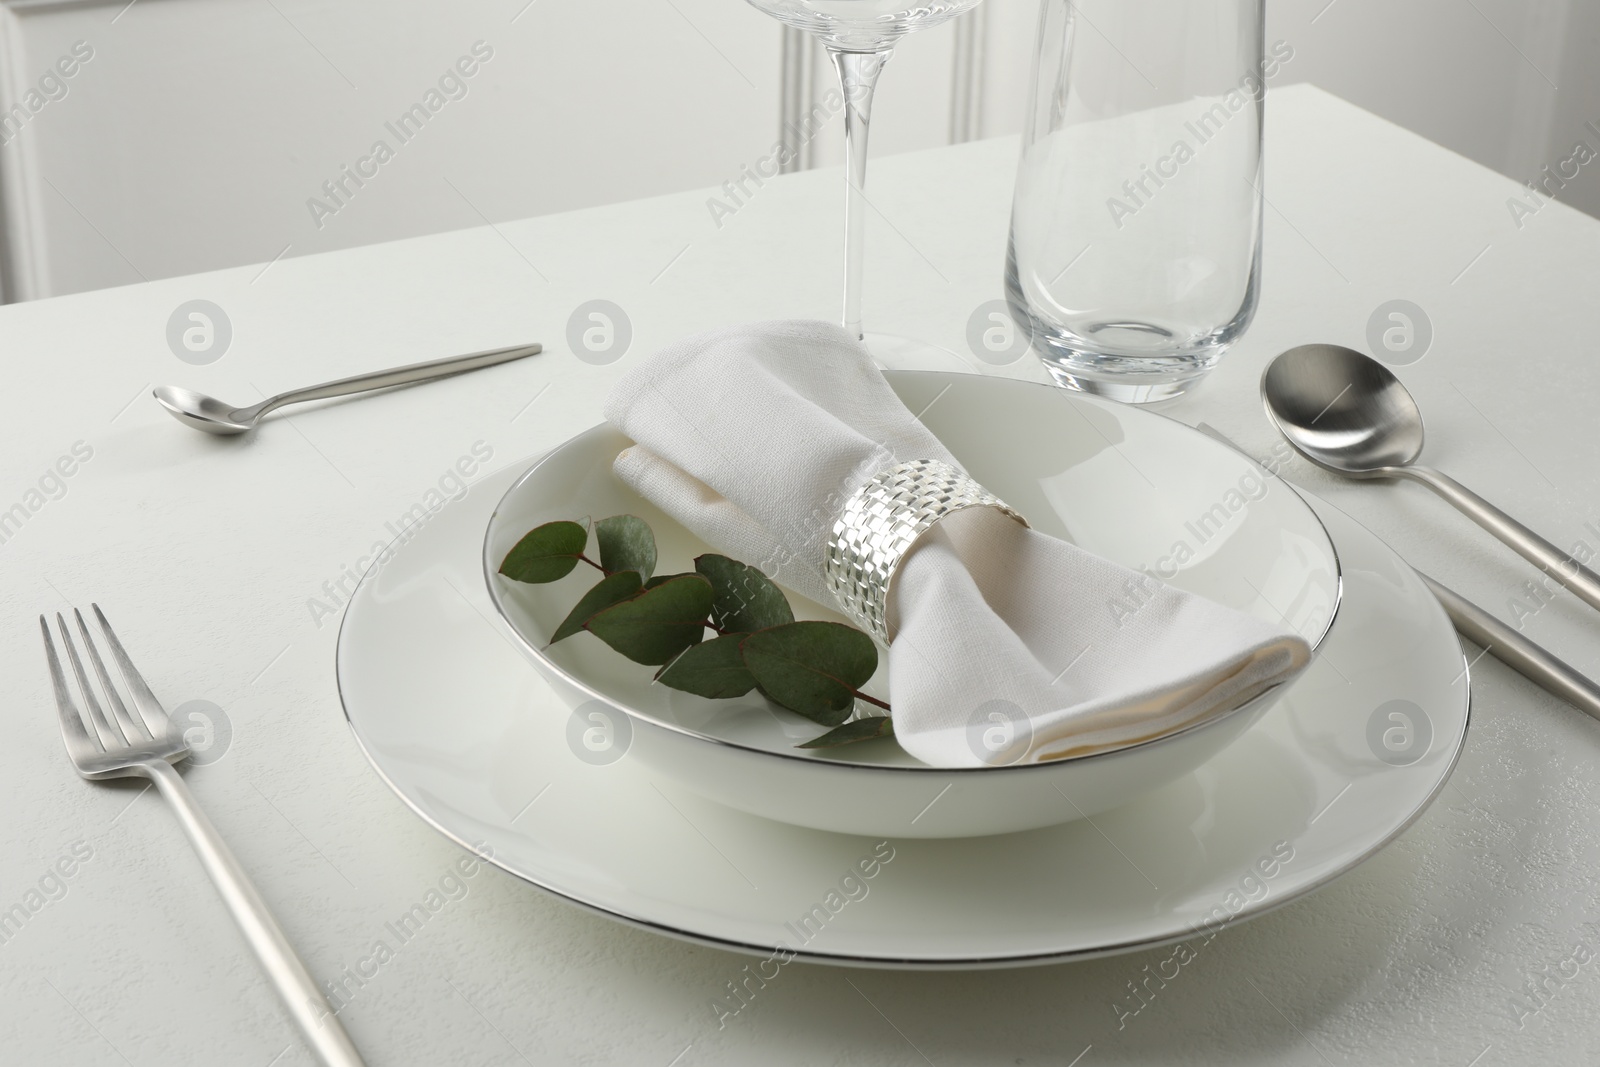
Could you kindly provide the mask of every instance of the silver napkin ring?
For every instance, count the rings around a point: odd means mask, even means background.
[[[924,532],[949,515],[973,507],[995,508],[1027,527],[1027,520],[961,470],[942,461],[921,459],[898,464],[883,469],[849,497],[830,534],[824,568],[827,584],[846,616],[887,646],[892,639],[888,629],[887,608],[890,586],[900,563]]]

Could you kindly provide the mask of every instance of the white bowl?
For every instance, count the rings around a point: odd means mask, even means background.
[[[692,558],[711,549],[615,478],[610,464],[631,441],[607,424],[581,434],[536,462],[508,491],[489,520],[482,565],[490,596],[515,643],[558,694],[656,772],[712,800],[764,817],[823,830],[894,837],[961,837],[1032,829],[1107,810],[1190,772],[1235,740],[1281,699],[1280,689],[1186,731],[1114,751],[1047,763],[951,770],[924,766],[887,741],[815,752],[795,748],[822,729],[758,697],[713,702],[651,683],[653,671],[630,662],[587,634],[548,646],[549,636],[593,579],[585,567],[549,586],[527,586],[498,576],[499,563],[522,535],[543,522],[630,513],[647,520],[658,538],[660,574],[692,570]],[[943,372],[888,372],[890,384],[976,479],[1029,518],[1034,527],[1128,566],[1166,574],[1184,557],[1170,584],[1293,628],[1315,646],[1325,634],[1337,609],[1340,584],[1336,554],[1318,518],[1293,491],[1232,450],[1163,416],[1046,386]],[[841,619],[835,612],[790,593],[798,618]],[[865,690],[882,696],[883,668]]]

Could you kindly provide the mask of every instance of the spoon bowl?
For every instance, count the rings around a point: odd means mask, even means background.
[[[1269,416],[1297,451],[1319,466],[1354,477],[1389,477],[1418,460],[1425,440],[1422,413],[1409,392],[1389,369],[1372,358],[1342,346],[1313,343],[1290,349],[1274,359],[1263,376],[1262,392]]]
[[[1415,400],[1388,368],[1360,352],[1334,345],[1314,344],[1292,348],[1274,359],[1262,377],[1261,391],[1269,416],[1296,451],[1318,466],[1352,478],[1402,478],[1422,483],[1590,605],[1600,610],[1600,576],[1569,554],[1439,470],[1417,463],[1424,443],[1423,419]]]
[[[154,388],[153,395],[172,416],[195,429],[221,436],[227,436],[245,433],[255,425],[254,420],[238,417],[246,414],[221,401],[202,393],[180,387],[161,385]]]

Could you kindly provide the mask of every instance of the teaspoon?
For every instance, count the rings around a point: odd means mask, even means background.
[[[1417,463],[1424,441],[1423,419],[1416,403],[1400,381],[1384,365],[1350,348],[1314,343],[1294,348],[1276,356],[1262,377],[1261,390],[1269,415],[1289,443],[1304,457],[1325,469],[1356,478],[1407,478],[1424,484],[1594,608],[1600,609],[1600,576],[1445,473]]]
[[[534,355],[542,351],[542,346],[538,343],[473,353],[368,373],[279,394],[252,406],[237,408],[202,393],[179,387],[161,385],[153,389],[153,395],[174,418],[194,428],[216,435],[237,435],[251,430],[266,413],[285,405],[346,395],[450,376]]]

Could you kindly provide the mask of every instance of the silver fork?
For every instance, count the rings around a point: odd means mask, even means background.
[[[110,710],[109,716],[97,697],[65,619],[58,612],[55,620],[83,701],[82,709],[73,698],[45,616],[39,617],[66,749],[78,773],[90,781],[133,776],[151,779],[172,808],[206,870],[307,1042],[328,1067],[364,1067],[361,1057],[267,907],[172,765],[189,754],[189,746],[135,667],[98,605],[91,607],[129,693],[135,715],[119,695],[80,611],[73,610],[84,649]]]

